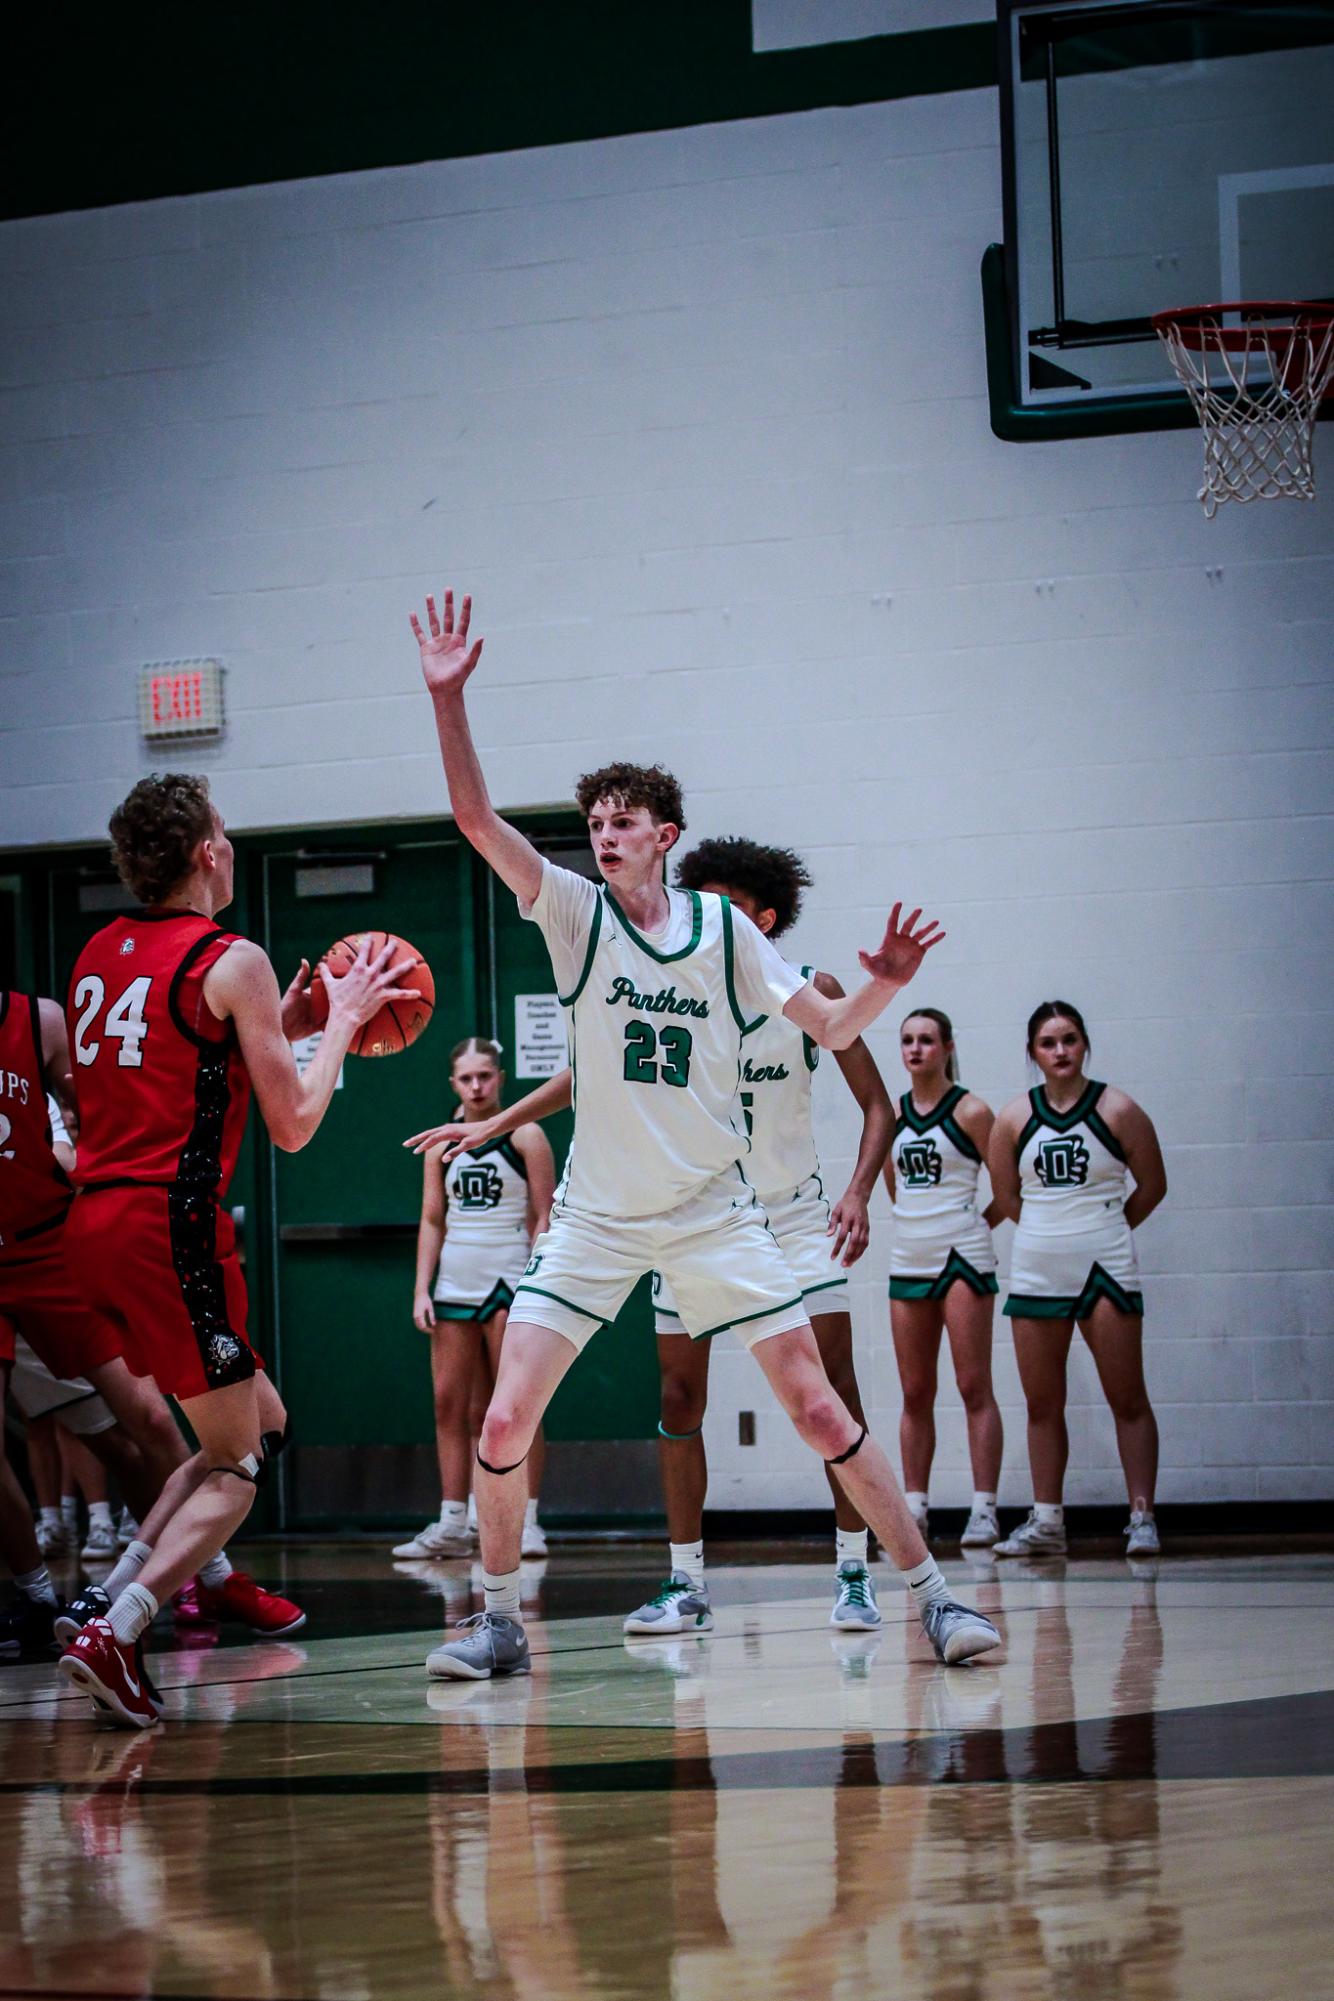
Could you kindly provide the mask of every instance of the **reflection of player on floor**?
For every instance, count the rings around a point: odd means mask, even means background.
[[[466,1521],[471,1480],[470,1403],[483,1377],[482,1409],[494,1385],[509,1310],[536,1237],[547,1227],[555,1174],[550,1144],[537,1125],[520,1120],[495,1137],[483,1129],[499,1110],[504,1077],[498,1043],[470,1035],[450,1053],[450,1086],[462,1107],[465,1141],[446,1164],[435,1151],[425,1159],[413,1313],[415,1325],[430,1337],[434,1411],[442,1494],[440,1517],[392,1551],[396,1559],[419,1560],[470,1554],[472,1540]],[[529,1458],[529,1494],[523,1530],[523,1556],[538,1559],[548,1551],[537,1513],[543,1456],[540,1432]]]
[[[211,1586],[210,1563],[249,1514],[264,1458],[286,1441],[287,1414],[247,1339],[245,1285],[225,1196],[240,1147],[252,1084],[273,1141],[290,1152],[307,1144],[323,1118],[354,1032],[398,991],[388,970],[394,943],[371,962],[368,949],[340,980],[325,977],[330,1014],[319,1051],[299,1077],[289,1042],[311,1031],[312,1014],[305,962],[282,997],[269,960],[258,947],[221,930],[213,919],[232,901],[233,852],[203,779],[170,776],[142,780],[113,815],[110,828],[118,869],[145,908],[102,929],[81,952],[71,982],[70,1017],[81,1122],[77,1198],[64,1234],[72,1275],[88,1302],[115,1324],[132,1367],[177,1400],[199,1442],[199,1451],[172,1479],[116,1570],[131,1573],[104,1617],[92,1617],[65,1649],[60,1670],[127,1724],[146,1727],[160,1713],[142,1670],[140,1641],[160,1603],[196,1572]]]
[[[823,1047],[849,1047],[916,971],[938,928],[893,916],[879,951],[861,956],[869,980],[853,997],[830,1001],[789,967],[752,923],[721,897],[667,890],[661,867],[684,822],[678,786],[658,768],[610,767],[582,781],[578,791],[604,887],[548,863],[491,805],[470,733],[463,691],[482,649],[468,644],[470,602],[465,598],[457,628],[448,594],[442,620],[428,599],[429,634],[414,619],[457,824],[543,930],[571,1019],[577,1129],[552,1214],[521,1285],[479,1447],[477,1483],[486,1605],[472,1634],[436,1649],[429,1670],[448,1677],[527,1671],[528,1651],[519,1616],[519,1548],[525,1493],[518,1474],[550,1397],[593,1332],[615,1316],[646,1269],[663,1272],[687,1321],[705,1336],[737,1326],[803,1439],[840,1470],[841,1482],[902,1571],[941,1658],[964,1658],[1000,1643],[994,1626],[954,1603],[913,1522],[886,1458],[828,1384],[799,1292],[738,1164],[746,1144],[730,1123],[746,1024],[758,1014],[781,1013]]]
[[[862,1255],[869,1240],[868,1202],[890,1142],[890,1101],[873,1059],[861,1038],[834,1055],[864,1118],[857,1162],[846,1192],[831,1209],[824,1192],[812,1126],[811,1085],[820,1050],[779,1012],[752,1022],[745,1032],[737,1118],[751,1144],[743,1165],[804,1300],[826,1375],[859,1424],[865,1421],[856,1378],[846,1272]],[[707,1401],[710,1342],[691,1337],[666,1282],[655,1273],[654,1300],[661,1387],[659,1462],[669,1530],[670,1572],[656,1596],[625,1620],[625,1631],[659,1633],[707,1629],[713,1622],[704,1571],[703,1512],[707,1488],[707,1461],[702,1430]],[[726,896],[773,940],[795,924],[810,876],[794,852],[737,837],[702,841],[680,864],[676,873],[678,887]],[[830,1623],[847,1628],[875,1627],[881,1621],[867,1566],[867,1525],[830,1470],[836,1518],[836,1600]],[[509,1129],[507,1121],[548,1115],[570,1101],[570,1070],[554,1081],[507,1111],[487,1131]],[[842,998],[843,989],[831,974],[801,970],[828,999]]]
[[[974,1491],[971,1511],[961,1539],[963,1547],[989,1547],[998,1539],[997,1492],[1003,1446],[1002,1420],[992,1384],[992,1325],[996,1259],[991,1233],[1002,1214],[994,1199],[985,1211],[978,1210],[978,1181],[994,1122],[987,1102],[958,1084],[952,1025],[943,1011],[928,1007],[909,1013],[900,1027],[900,1051],[913,1088],[902,1096],[885,1177],[894,1211],[890,1272],[890,1320],[903,1395],[900,1437],[906,1498],[926,1536],[929,1478],[935,1447],[935,1406],[942,1327],[948,1333],[958,1389],[965,1408]]]
[[[1076,1324],[1084,1335],[1113,1416],[1130,1505],[1127,1556],[1154,1556],[1160,1551],[1154,1509],[1159,1434],[1143,1376],[1143,1306],[1133,1232],[1163,1200],[1168,1185],[1157,1134],[1146,1112],[1125,1092],[1086,1078],[1089,1039],[1080,1011],[1067,1001],[1048,1001],[1036,1008],[1028,1023],[1027,1054],[1042,1072],[1043,1083],[1005,1107],[995,1123],[989,1158],[991,1181],[1001,1212],[1017,1220],[1005,1314],[1013,1320],[1016,1357],[1028,1407],[1028,1442],[1035,1503],[1027,1521],[994,1550],[997,1555],[1039,1557],[1064,1554],[1063,1483],[1069,1449],[1065,1418],[1067,1360]]]

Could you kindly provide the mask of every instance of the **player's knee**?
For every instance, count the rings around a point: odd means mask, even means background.
[[[664,1377],[661,1385],[660,1418],[662,1429],[676,1437],[682,1437],[699,1429],[705,1415],[706,1395],[703,1386],[692,1383],[689,1379],[668,1374]]]
[[[989,1374],[985,1372],[964,1370],[957,1374],[957,1385],[960,1397],[965,1409],[969,1415],[978,1415],[988,1408],[993,1400]]]
[[[1133,1389],[1109,1397],[1109,1403],[1115,1420],[1119,1423],[1134,1423],[1151,1414],[1151,1407],[1146,1388],[1141,1385]]]
[[[841,1401],[825,1383],[802,1393],[792,1413],[795,1424],[803,1440],[826,1459],[834,1458],[848,1443],[849,1415]]]
[[[1043,1391],[1027,1395],[1026,1402],[1028,1423],[1037,1426],[1050,1426],[1063,1424],[1065,1415],[1065,1395]]]
[[[829,1370],[831,1387],[848,1410],[860,1423],[864,1421],[859,1388],[851,1357]]]
[[[902,1397],[904,1413],[910,1417],[919,1420],[930,1418],[933,1413],[937,1394],[937,1383],[934,1375],[929,1376],[907,1373],[902,1376]]]
[[[494,1467],[509,1466],[523,1459],[531,1444],[533,1428],[513,1404],[493,1398],[481,1429],[478,1450],[480,1458],[488,1465]]]
[[[468,1391],[459,1389],[456,1385],[445,1384],[437,1387],[434,1396],[434,1410],[437,1427],[444,1430],[459,1429],[468,1421],[474,1431],[478,1428],[485,1409],[479,1413],[473,1408]]]

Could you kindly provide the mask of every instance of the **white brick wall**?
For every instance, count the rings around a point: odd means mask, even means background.
[[[442,788],[405,614],[446,578],[473,590],[489,645],[474,710],[499,802],[514,807],[563,800],[578,769],[606,753],[664,757],[687,783],[693,831],[745,829],[804,849],[819,889],[792,950],[846,975],[900,890],[940,911],[951,931],[920,991],[956,1016],[968,1080],[996,1103],[1023,1086],[1022,1021],[1036,999],[1065,990],[1091,1018],[1098,1070],[1140,1095],[1160,1124],[1174,1186],[1143,1235],[1152,1385],[1163,1425],[1165,1499],[1328,1496],[1334,1488],[1328,906],[1328,679],[1333,501],[1199,514],[1193,434],[1013,448],[987,427],[977,261],[1000,231],[994,100],[972,93],[50,218],[0,227],[1,844],[92,839],[143,763],[133,720],[139,662],[216,653],[227,662],[232,721],[224,744],[196,755],[236,827],[369,819],[436,811]],[[823,1479],[778,1419],[744,1356],[719,1350],[709,1426],[719,1504],[820,1505]],[[899,1408],[883,1298],[887,1255],[882,1197],[878,1232],[854,1291],[860,1350],[875,1423],[891,1434]],[[1072,1501],[1117,1497],[1113,1434],[1083,1354],[1072,1365]],[[856,1136],[833,1066],[820,1081],[818,1123],[832,1183],[848,1170]],[[1026,1498],[1021,1399],[1004,1321],[996,1361],[1009,1430],[1004,1498]],[[961,1411],[943,1389],[936,1498],[957,1503],[968,1491]],[[735,1446],[739,1407],[758,1409],[759,1450]],[[894,1089],[899,1085],[891,1023],[873,1038]]]

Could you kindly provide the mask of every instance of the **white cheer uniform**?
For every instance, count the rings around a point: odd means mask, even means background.
[[[1096,1108],[1106,1085],[1090,1081],[1077,1104],[1064,1114],[1053,1111],[1041,1086],[1029,1092],[1031,1112],[1017,1146],[1022,1205],[1013,1245],[1009,1292],[1003,1312],[1011,1317],[1082,1319],[1101,1298],[1108,1298],[1123,1314],[1142,1314],[1143,1304],[1133,1235],[1123,1216],[1129,1181],[1124,1152]]]
[[[967,1090],[954,1084],[927,1114],[919,1114],[910,1091],[902,1095],[891,1150],[895,1187],[890,1269],[890,1299],[942,1300],[957,1280],[981,1296],[998,1292],[993,1238],[978,1207],[978,1182],[982,1161],[975,1145],[954,1116]]]
[[[839,1310],[843,1302],[830,1295],[847,1293],[847,1273],[831,1260],[830,1207],[824,1192],[813,1134],[812,1079],[821,1052],[811,1039],[780,1014],[766,1016],[748,1026],[744,1038],[736,1110],[752,1147],[743,1167],[804,1298],[821,1294],[815,1311]],[[698,1333],[683,1321],[668,1283],[654,1273],[655,1328],[659,1334]],[[810,979],[813,968],[801,968],[802,980]]]
[[[553,1328],[581,1348],[601,1324],[614,1320],[639,1277],[656,1269],[668,1281],[686,1324],[702,1337],[736,1326],[746,1343],[805,1323],[800,1293],[743,1169],[750,1142],[737,1119],[743,1031],[759,1015],[777,1014],[804,982],[746,917],[715,894],[668,890],[669,915],[663,931],[645,936],[625,917],[610,889],[544,861],[541,889],[532,907],[520,909],[543,929],[569,1022],[576,1127],[546,1233],[538,1240],[516,1295],[515,1316]]]
[[[529,1255],[527,1167],[511,1138],[502,1137],[456,1156],[445,1170],[446,1228],[433,1295],[437,1320],[482,1322],[511,1304]]]

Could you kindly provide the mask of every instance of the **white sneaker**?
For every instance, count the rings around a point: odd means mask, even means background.
[[[395,1558],[411,1560],[430,1559],[436,1560],[471,1555],[471,1541],[466,1531],[450,1527],[438,1520],[429,1523],[410,1540],[394,1547],[392,1553]]]
[[[623,1621],[623,1631],[630,1634],[666,1635],[687,1632],[709,1632],[714,1626],[707,1584],[696,1588],[684,1572],[674,1571],[653,1596]]]
[[[1067,1542],[1063,1524],[1046,1524],[1039,1522],[1034,1509],[1024,1523],[1007,1538],[992,1545],[993,1553],[999,1557],[1047,1557],[1064,1556],[1067,1552]]]
[[[45,1560],[67,1554],[69,1547],[69,1540],[63,1522],[43,1522],[39,1520],[35,1525],[35,1534],[39,1552]]]
[[[1000,1535],[998,1520],[995,1509],[984,1504],[973,1508],[960,1540],[962,1548],[979,1547],[988,1548],[997,1543]]]
[[[128,1547],[131,1542],[138,1539],[140,1524],[132,1514],[128,1506],[123,1506],[117,1521],[116,1530],[117,1547],[122,1550]]]
[[[881,1615],[876,1600],[874,1588],[865,1565],[852,1559],[840,1565],[836,1573],[836,1600],[830,1615],[829,1625],[842,1630],[874,1629],[881,1624]]]
[[[537,1559],[548,1556],[548,1544],[540,1523],[535,1520],[525,1523],[522,1531],[520,1552],[521,1558]]]
[[[1129,1522],[1124,1532],[1127,1538],[1127,1558],[1158,1556],[1161,1552],[1161,1546],[1152,1511],[1135,1509],[1131,1513]]]
[[[80,1553],[82,1559],[88,1561],[113,1561],[117,1553],[117,1536],[114,1524],[108,1519],[90,1519],[87,1536]]]
[[[917,1508],[908,1502],[909,1511],[924,1540],[929,1542],[929,1510],[925,1507]]]

